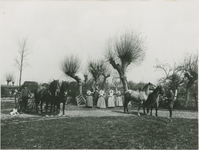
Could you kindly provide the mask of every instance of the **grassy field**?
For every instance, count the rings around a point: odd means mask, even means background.
[[[64,117],[52,117],[48,118],[39,116],[31,117],[13,117],[1,119],[1,148],[4,149],[198,149],[198,119],[182,118],[176,118],[168,119],[164,117],[145,116],[143,115],[139,117],[133,114],[129,115],[121,116],[108,116],[72,117],[68,116]],[[10,105],[9,103],[4,103],[1,106],[1,110],[2,114],[8,112]],[[73,114],[73,109],[78,110],[78,106],[71,106],[69,110]],[[106,109],[105,112],[109,115],[110,110]],[[80,113],[85,111],[83,110],[79,110]],[[90,111],[94,112],[95,110]]]

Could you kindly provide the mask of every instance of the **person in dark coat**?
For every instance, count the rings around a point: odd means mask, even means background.
[[[172,116],[172,111],[174,103],[174,94],[172,90],[173,89],[170,89],[168,95],[167,94],[168,107],[170,115],[170,119]]]
[[[24,87],[24,90],[23,88],[21,92],[22,102],[22,112],[26,112],[27,108],[27,105],[29,97],[31,97],[31,92],[26,88],[28,87]]]
[[[98,88],[95,88],[95,90],[93,94],[93,104],[95,108],[97,105],[97,103],[99,95]]]

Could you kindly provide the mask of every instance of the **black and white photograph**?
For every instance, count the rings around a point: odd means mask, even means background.
[[[1,114],[1,149],[198,149],[198,69],[199,23],[199,0],[145,0],[141,1],[135,0],[97,0],[93,1],[85,0],[78,1],[64,0],[26,0],[20,0],[12,1],[0,0],[0,54]]]

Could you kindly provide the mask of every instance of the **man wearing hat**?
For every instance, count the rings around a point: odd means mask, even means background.
[[[31,98],[31,92],[28,90],[26,86],[25,85],[24,90],[23,88],[21,92],[22,102],[22,112],[26,112],[28,100],[30,96]]]

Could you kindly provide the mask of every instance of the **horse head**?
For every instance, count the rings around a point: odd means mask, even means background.
[[[65,81],[62,81],[60,89],[60,93],[64,96],[68,96],[67,95],[69,88],[69,83]]]
[[[59,80],[53,80],[50,84],[49,90],[51,95],[56,96],[57,96],[60,91],[60,87]]]
[[[143,91],[148,95],[150,92],[150,90],[154,90],[155,88],[155,86],[151,83],[150,82],[144,86],[142,90]]]
[[[149,82],[147,85],[148,85],[150,90],[154,90],[156,87],[156,86]]]

